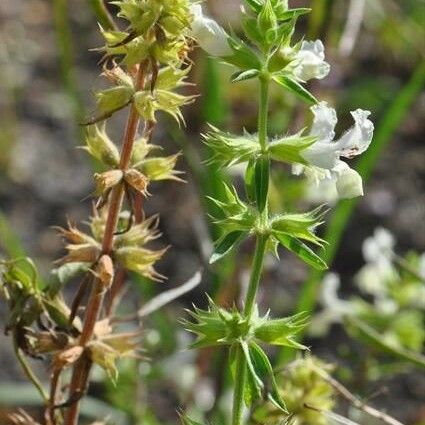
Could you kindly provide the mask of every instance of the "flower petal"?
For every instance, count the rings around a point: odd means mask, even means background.
[[[373,138],[374,126],[372,122],[368,118],[371,112],[359,109],[358,109],[355,111],[351,112],[355,122],[354,126],[343,135],[336,143],[340,152],[340,155],[349,158],[351,158],[362,153],[367,150]]]
[[[301,47],[301,48],[297,54],[296,59],[298,63],[294,69],[294,73],[297,78],[302,81],[307,81],[311,79],[322,79],[328,75],[330,71],[330,65],[324,61],[325,57],[324,46],[320,39],[315,41],[303,41]]]
[[[337,175],[336,184],[336,188],[340,199],[351,199],[359,196],[363,196],[363,185],[361,176],[356,171],[352,169],[344,162],[340,161],[333,171]]]
[[[193,17],[191,36],[195,39],[201,48],[212,56],[228,56],[232,54],[232,51],[228,43],[228,35],[224,29],[214,20],[203,15],[202,7],[198,4],[191,5],[191,10]]]
[[[317,136],[321,142],[329,142],[333,140],[335,136],[335,132],[334,130],[337,123],[337,117],[335,109],[328,106],[327,102],[320,102],[319,104],[315,105],[310,108],[314,116],[312,127],[310,133],[313,136]]]

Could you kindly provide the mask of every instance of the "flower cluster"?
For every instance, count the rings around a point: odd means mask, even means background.
[[[290,164],[297,175],[303,173],[316,184],[328,183],[338,198],[351,198],[363,194],[362,179],[342,158],[351,158],[364,152],[372,142],[373,124],[368,118],[370,112],[359,110],[353,112],[354,126],[335,141],[336,112],[325,103],[317,100],[304,85],[308,80],[325,78],[330,73],[330,66],[325,60],[324,46],[320,40],[293,42],[296,20],[310,10],[305,8],[290,8],[286,0],[245,0],[246,7],[242,7],[242,19],[243,37],[239,37],[233,32],[227,32],[215,21],[204,15],[200,5],[192,6],[193,20],[192,35],[202,49],[210,55],[219,57],[221,61],[237,69],[230,79],[234,83],[254,79],[258,80],[259,90],[258,132],[253,134],[247,132],[237,135],[212,127],[202,138],[213,154],[208,161],[223,169],[239,163],[245,168],[245,197],[241,196],[235,187],[225,184],[221,199],[212,199],[219,210],[215,222],[222,232],[210,261],[214,263],[222,259],[249,237],[254,237],[256,242],[250,278],[243,312],[234,309],[230,312],[211,305],[208,311],[195,310],[192,316],[196,322],[186,326],[200,337],[195,346],[216,345],[229,345],[232,363],[234,367],[235,389],[233,401],[232,425],[242,424],[243,400],[249,408],[255,400],[268,398],[283,410],[270,363],[258,343],[276,344],[276,340],[267,341],[257,336],[257,326],[263,326],[257,314],[256,297],[266,253],[271,250],[277,257],[279,245],[290,251],[307,264],[319,270],[327,269],[325,262],[308,244],[323,247],[325,241],[316,235],[316,229],[323,221],[325,209],[321,207],[308,213],[274,212],[269,204],[269,188],[271,168],[274,161]],[[310,132],[301,131],[293,135],[270,137],[268,133],[268,99],[271,84],[276,84],[310,105],[314,117]],[[297,322],[298,316],[288,319],[266,320],[275,331],[283,336],[287,335],[286,323]],[[263,390],[265,371],[271,371],[268,377],[275,392],[265,394]],[[304,347],[290,344],[293,348],[300,349]]]
[[[326,190],[329,199],[337,199],[352,198],[363,195],[362,177],[340,158],[352,158],[366,151],[373,138],[374,125],[368,118],[371,112],[358,109],[351,113],[355,122],[354,126],[334,142],[337,119],[335,110],[328,106],[326,102],[320,102],[311,107],[313,122],[309,135],[315,143],[302,144],[308,138],[294,140],[294,146],[301,154],[292,162],[288,157],[280,159],[294,163],[294,174],[304,173],[310,181],[318,187],[314,190]],[[303,41],[291,47],[289,34],[284,33],[280,45],[268,59],[268,70],[273,80],[307,101],[316,103],[315,99],[299,84],[314,79],[323,79],[330,73],[330,66],[325,60],[324,46],[320,40],[312,41]],[[234,81],[256,77],[262,72],[260,59],[247,46],[226,33],[216,22],[203,15],[200,6],[196,4],[195,15],[196,32],[198,44],[211,55],[224,57],[227,62],[244,67],[252,66],[254,69],[245,69],[236,75]],[[247,134],[243,137],[224,135],[213,129],[214,135],[206,135],[206,143],[213,146],[218,159],[224,155],[219,151],[225,149],[225,165],[230,165],[246,161],[256,153],[254,138]],[[248,38],[258,45],[262,44],[258,28],[254,31],[252,18],[244,14],[244,25]],[[280,19],[276,2],[268,2],[272,5],[269,14],[275,13],[275,19]],[[295,17],[307,11],[306,9],[296,9],[286,16]],[[289,31],[287,24],[282,27]]]
[[[364,294],[372,298],[370,302],[358,297],[352,297],[347,300],[339,299],[338,292],[340,281],[339,276],[333,273],[326,275],[322,283],[320,299],[323,309],[313,318],[310,331],[314,335],[319,336],[327,332],[331,324],[336,323],[346,324],[349,331],[356,337],[393,357],[398,358],[419,364],[425,364],[425,360],[419,356],[425,337],[421,324],[424,319],[424,285],[425,277],[422,272],[425,255],[418,256],[414,253],[409,253],[403,258],[396,255],[394,251],[395,241],[393,236],[387,229],[377,228],[373,235],[365,240],[363,246],[363,252],[366,263],[357,274],[355,280],[359,290]]]

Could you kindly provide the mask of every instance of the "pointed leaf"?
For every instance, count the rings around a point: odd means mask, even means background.
[[[249,344],[249,348],[250,358],[252,362],[253,367],[257,375],[263,382],[263,384],[266,380],[271,387],[270,389],[267,385],[266,387],[268,391],[267,396],[268,400],[273,403],[276,407],[286,413],[287,411],[285,403],[280,395],[278,386],[275,378],[273,369],[271,364],[267,356],[260,346],[254,342],[252,340]]]
[[[305,262],[313,267],[318,270],[325,270],[328,268],[325,262],[311,249],[306,245],[297,239],[285,234],[277,232],[273,232],[273,236],[286,248],[292,252]]]
[[[274,81],[283,87],[287,89],[297,96],[305,102],[309,104],[317,104],[318,102],[316,98],[298,82],[295,79],[279,74],[273,76]]]
[[[213,254],[210,259],[210,265],[216,262],[225,256],[233,250],[245,237],[247,233],[240,231],[235,231],[225,236],[221,242],[217,246]]]
[[[270,158],[263,155],[256,160],[255,167],[255,192],[257,205],[260,212],[262,212],[266,206],[268,195],[269,185],[270,163]]]
[[[245,177],[245,189],[248,200],[252,203],[254,203],[256,198],[255,189],[255,159],[251,159],[248,163],[246,170]]]
[[[259,75],[259,70],[257,69],[249,69],[251,70],[242,71],[234,73],[231,77],[231,82],[233,83],[242,81],[254,78]]]

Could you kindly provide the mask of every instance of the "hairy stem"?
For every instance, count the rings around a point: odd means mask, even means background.
[[[71,381],[69,393],[71,398],[78,394],[78,399],[71,405],[67,413],[65,425],[78,425],[78,420],[81,394],[85,391],[92,363],[88,356],[82,356],[80,360],[75,364]],[[85,319],[79,343],[84,347],[92,338],[95,325],[97,321],[102,308],[105,294],[105,286],[97,279],[95,279],[87,306]],[[120,212],[122,208],[124,197],[124,188],[122,184],[116,186],[112,192],[102,245],[102,254],[106,255],[110,255],[113,250],[114,235],[116,231]],[[129,114],[122,148],[119,168],[125,171],[129,166],[139,123],[139,116],[134,105],[132,105]],[[147,71],[148,63],[144,62],[139,67],[136,79],[136,87],[139,91],[144,85]]]
[[[244,308],[244,314],[247,320],[251,318],[254,306],[262,272],[268,237],[264,235],[260,235],[257,239],[251,276]],[[233,416],[232,425],[241,425],[243,407],[243,395],[246,378],[246,361],[240,344],[237,348],[236,359],[235,389],[233,403]]]
[[[252,269],[244,307],[244,315],[247,320],[251,320],[252,313],[254,308],[259,285],[263,268],[264,259],[267,245],[268,235],[260,233],[257,237]],[[247,368],[246,361],[241,345],[237,346],[236,361],[235,386],[233,401],[232,425],[241,425],[242,421],[243,405],[243,396],[246,379],[246,372]],[[262,77],[260,80],[260,102],[258,120],[259,142],[263,152],[266,151],[268,127],[268,113],[269,79]],[[268,209],[266,205],[262,213],[262,221],[264,225],[267,221]]]

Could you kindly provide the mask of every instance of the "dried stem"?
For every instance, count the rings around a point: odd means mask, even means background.
[[[403,425],[403,424],[391,416],[368,405],[359,399],[355,396],[344,386],[327,373],[321,369],[315,367],[314,370],[339,393],[356,408],[368,414],[369,415],[378,419],[389,425]]]
[[[92,363],[90,359],[86,356],[82,356],[80,360],[75,364],[71,381],[69,393],[71,398],[78,394],[77,400],[73,402],[68,411],[66,417],[65,425],[77,425],[79,415],[80,397],[85,390],[89,376]],[[79,343],[83,347],[92,339],[94,328],[102,308],[106,290],[100,279],[95,279],[89,301],[87,306],[86,315]],[[125,193],[124,186],[121,184],[115,187],[112,192],[102,245],[102,255],[110,255],[113,250],[113,246],[114,236],[116,232],[119,217],[122,207]],[[139,115],[134,105],[132,105],[130,111],[128,119],[122,149],[119,167],[123,170],[128,169],[139,124]],[[136,89],[140,91],[144,86],[149,63],[145,61],[139,67],[136,79]]]

